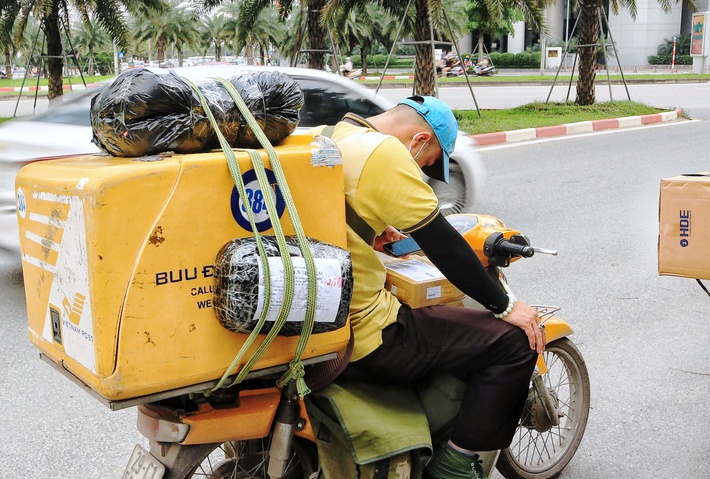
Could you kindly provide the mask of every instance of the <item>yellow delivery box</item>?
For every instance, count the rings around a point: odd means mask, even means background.
[[[662,179],[660,187],[659,222],[658,261],[659,274],[704,279],[710,279],[710,255],[708,251],[710,244],[710,172],[705,172]]]
[[[236,152],[248,198],[240,198],[222,151],[197,154],[135,158],[87,156],[37,162],[24,167],[16,178],[16,193],[30,337],[43,354],[108,401],[119,401],[211,381],[221,377],[249,335],[231,332],[220,325],[213,310],[215,258],[221,247],[234,238],[253,237],[243,204],[250,202],[260,234],[272,234],[271,221],[262,201],[266,193],[274,197],[285,235],[295,234],[281,192],[271,176],[272,191],[262,192],[247,153]],[[337,160],[330,164],[313,151],[311,136],[292,135],[276,149],[305,232],[309,237],[344,248],[346,244],[342,167]],[[343,327],[334,331],[312,335],[302,359],[312,358],[342,349],[349,340],[349,328]],[[287,363],[292,358],[299,336],[278,336],[253,369],[262,369]],[[268,175],[271,171],[267,155],[262,151]]]

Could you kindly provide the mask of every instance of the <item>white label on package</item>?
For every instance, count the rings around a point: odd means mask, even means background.
[[[422,261],[412,259],[399,262],[386,263],[386,268],[416,282],[421,282],[442,279],[445,277],[437,268]]]
[[[336,259],[314,258],[317,280],[317,293],[315,321],[320,322],[331,323],[335,321],[339,307],[343,283],[341,272],[340,262]],[[306,315],[306,309],[308,298],[308,279],[306,266],[303,258],[292,257],[294,269],[294,295],[287,321],[304,322]],[[273,322],[277,320],[283,303],[285,291],[285,279],[283,260],[279,257],[268,257],[271,282],[271,294],[269,308],[266,320]],[[259,263],[259,291],[258,306],[253,319],[258,320],[264,308],[265,294],[265,286],[264,273],[261,263]]]
[[[434,287],[430,287],[426,289],[426,299],[437,299],[442,297],[442,290],[441,286],[436,286]]]

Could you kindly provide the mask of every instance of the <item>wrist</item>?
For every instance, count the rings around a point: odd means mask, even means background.
[[[505,310],[500,313],[494,313],[494,317],[498,319],[503,319],[508,316],[513,309],[516,299],[512,295],[508,295],[508,304]]]

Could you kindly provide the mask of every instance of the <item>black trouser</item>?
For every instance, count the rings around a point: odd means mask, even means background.
[[[373,352],[348,366],[343,377],[367,377],[370,381],[410,383],[438,372],[449,372],[464,380],[467,385],[460,412],[454,427],[451,439],[456,446],[475,451],[503,449],[509,446],[518,423],[527,395],[537,356],[536,352],[530,349],[527,337],[521,329],[496,318],[489,311],[443,306],[434,306],[413,310],[402,304],[396,322],[383,330],[383,344]]]

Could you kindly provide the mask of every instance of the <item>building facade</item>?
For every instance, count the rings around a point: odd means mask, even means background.
[[[621,7],[616,14],[609,9],[609,0],[602,1],[608,22],[603,20],[607,40],[613,40],[617,51],[619,64],[624,68],[644,66],[648,64],[648,57],[657,53],[658,47],[676,35],[690,33],[690,20],[694,9],[684,0],[679,3],[672,2],[670,12],[664,12],[657,0],[636,0],[637,12],[636,19],[632,18],[628,10]],[[548,9],[545,16],[547,28],[546,44],[563,46],[568,38],[578,35],[579,24],[575,29],[576,13],[570,11],[570,0],[559,0]],[[515,53],[522,52],[537,41],[540,36],[527,29],[524,22],[519,22],[515,27],[515,32],[502,41],[503,45],[497,50]],[[698,11],[710,11],[710,0],[694,0]],[[611,64],[617,63],[612,59]]]

